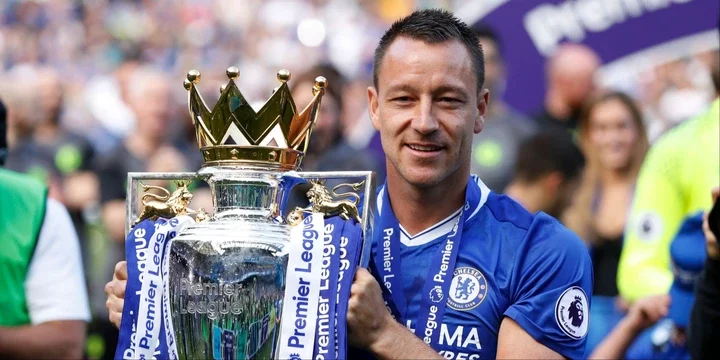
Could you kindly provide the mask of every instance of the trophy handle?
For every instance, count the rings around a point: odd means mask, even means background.
[[[194,180],[205,180],[205,177],[199,175],[193,172],[163,173],[141,172],[129,172],[127,179],[127,194],[125,228],[125,236],[127,236],[133,226],[146,218],[151,218],[158,215],[157,210],[149,203],[156,204],[166,204],[171,205],[167,211],[172,211],[165,216],[182,214],[187,212],[187,202],[185,197],[180,196],[173,200],[173,195],[181,195],[188,194],[187,185]],[[175,193],[171,194],[168,190],[161,187],[141,184],[143,180],[165,180],[176,181],[178,185],[178,189]],[[141,196],[138,195],[138,185],[140,184],[146,192]],[[147,190],[157,190],[163,193],[163,195],[159,195],[147,192]],[[143,208],[138,215],[138,202],[143,201]],[[148,202],[142,200],[148,197]],[[204,214],[204,209],[198,213]],[[176,201],[171,204],[172,200]]]
[[[320,186],[324,187],[325,180],[334,179],[358,179],[348,183],[339,184],[330,191],[325,191],[335,196],[344,196],[357,199],[362,202],[362,210],[360,214],[349,212],[351,213],[339,214],[344,217],[352,217],[359,221],[363,235],[363,241],[359,265],[365,268],[369,267],[369,263],[371,256],[371,250],[374,220],[376,209],[376,189],[375,174],[370,171],[340,171],[336,172],[301,172],[297,173],[300,177],[305,179],[315,186]],[[348,186],[352,189],[349,192],[337,193],[339,189]],[[320,212],[328,213],[322,206],[322,204],[314,204]],[[363,195],[361,198],[357,193],[351,192],[363,189]],[[355,218],[359,214],[359,219]]]

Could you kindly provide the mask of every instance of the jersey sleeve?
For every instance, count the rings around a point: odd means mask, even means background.
[[[626,299],[632,301],[645,296],[667,292],[672,282],[672,276],[670,265],[669,245],[685,216],[686,208],[680,179],[681,165],[676,154],[679,148],[675,146],[676,133],[668,133],[670,137],[663,139],[650,150],[643,164],[637,181],[635,195],[626,227],[623,248],[618,268],[617,284],[621,296]]]
[[[78,239],[69,215],[63,205],[52,199],[48,199],[46,213],[34,254],[30,264],[25,282],[26,297],[31,323],[35,325],[51,321],[74,320],[90,321],[90,316],[87,292],[85,283]]]
[[[511,280],[511,304],[504,314],[519,324],[530,336],[543,345],[567,358],[583,358],[589,319],[590,297],[593,278],[591,260],[587,249],[576,235],[552,220],[542,221],[535,220],[522,246],[518,250]],[[549,227],[555,229],[550,233],[542,229]]]

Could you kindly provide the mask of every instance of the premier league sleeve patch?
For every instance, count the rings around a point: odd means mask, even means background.
[[[467,311],[473,309],[482,303],[486,296],[488,291],[487,281],[484,275],[477,269],[469,267],[459,267],[454,270],[453,277],[449,291],[449,298],[447,304],[450,308],[459,311]]]
[[[573,286],[564,291],[558,299],[555,308],[555,316],[557,324],[565,334],[574,339],[581,339],[587,334],[588,322],[588,318],[587,314],[589,310],[588,305],[587,297],[583,289],[577,286]]]

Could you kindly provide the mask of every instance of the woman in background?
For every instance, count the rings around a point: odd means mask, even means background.
[[[630,209],[638,173],[649,144],[641,113],[633,99],[621,92],[606,92],[591,97],[585,105],[581,114],[578,134],[581,148],[586,158],[586,165],[578,191],[572,206],[566,213],[564,223],[581,237],[589,246],[593,262],[594,278],[590,326],[588,334],[587,349],[588,354],[612,329],[622,316],[627,306],[618,296],[616,279],[627,215]]]

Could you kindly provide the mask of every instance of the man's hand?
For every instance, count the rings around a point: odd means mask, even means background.
[[[635,331],[639,332],[653,325],[658,321],[667,315],[671,300],[668,295],[661,295],[647,296],[636,301],[630,308],[626,318],[628,322]]]
[[[706,240],[706,245],[708,257],[714,260],[720,260],[720,247],[717,240],[718,240],[712,232],[709,227],[708,216],[709,212],[706,212],[703,217],[703,230]],[[713,200],[713,205],[717,202],[720,195],[720,187],[714,187],[711,192]]]
[[[378,359],[396,359],[400,358],[417,359],[444,359],[439,354],[417,337],[404,326],[394,320],[387,309],[383,300],[380,286],[372,275],[365,268],[358,268],[350,291],[351,295],[348,306],[347,321],[350,343],[353,347],[369,350]]]
[[[109,312],[109,320],[118,328],[120,327],[122,314],[124,303],[124,299],[128,276],[127,269],[127,265],[126,261],[121,261],[116,266],[112,281],[106,284],[105,291],[108,297],[106,302],[106,306]]]
[[[392,327],[396,323],[388,311],[383,301],[381,288],[373,276],[365,268],[358,268],[356,272],[353,284],[350,291],[351,296],[348,303],[347,322],[349,333],[349,339],[352,346],[364,349],[371,349],[376,342],[383,336],[382,334]]]

